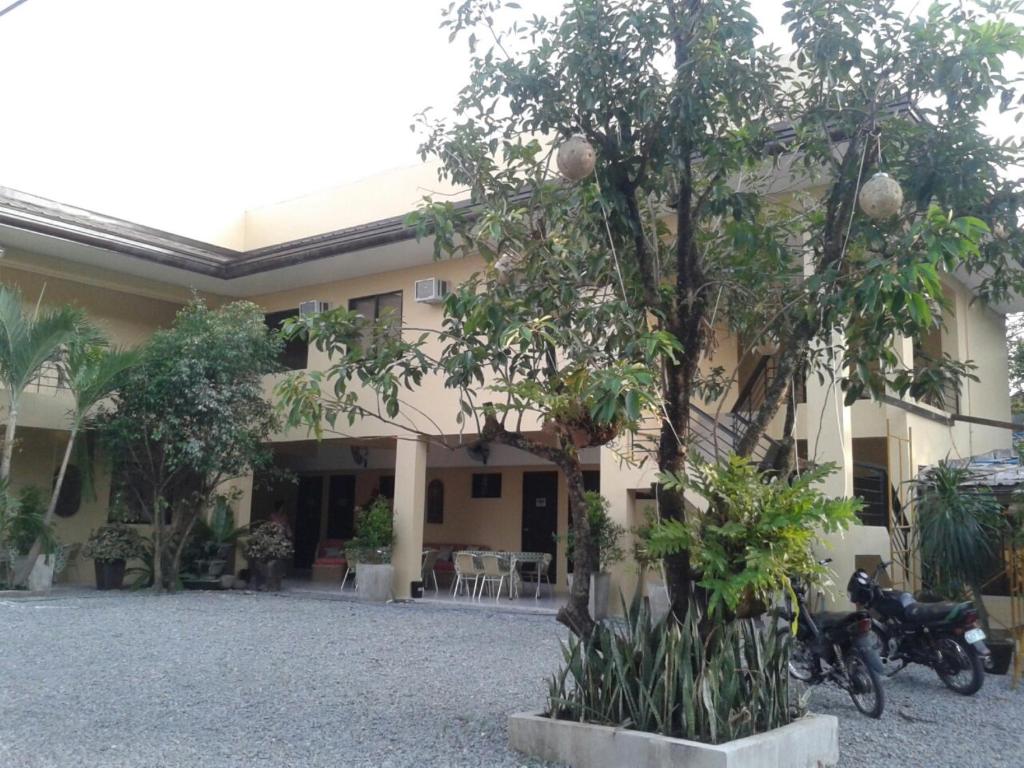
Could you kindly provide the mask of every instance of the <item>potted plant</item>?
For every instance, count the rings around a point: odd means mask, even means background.
[[[390,502],[384,496],[377,496],[365,508],[357,509],[356,534],[346,548],[346,556],[356,558],[357,569],[356,584],[357,596],[370,601],[383,602],[389,599],[392,593],[393,567],[390,562],[394,542],[393,513]]]
[[[246,533],[248,526],[234,526],[234,512],[230,506],[235,497],[227,494],[217,494],[208,521],[201,518],[196,521],[192,531],[194,560],[199,567],[197,573],[209,579],[220,579],[226,571],[233,572],[233,563],[235,547],[239,538]]]
[[[243,552],[264,588],[273,591],[280,590],[285,561],[294,555],[293,543],[279,525],[271,522],[263,522],[252,526],[243,546]]]
[[[608,513],[609,502],[597,492],[590,491],[585,493],[585,500],[592,542],[596,552],[597,569],[591,576],[589,612],[594,619],[599,621],[607,616],[610,590],[610,575],[607,568],[623,560],[624,555],[620,542],[622,537],[626,532],[625,528],[612,520]],[[573,532],[570,530],[565,539],[567,559],[571,562],[574,554],[575,544]]]
[[[99,590],[120,589],[123,585],[126,563],[129,559],[141,557],[144,547],[142,538],[134,528],[122,523],[112,523],[100,527],[92,532],[83,549],[83,556],[94,561],[96,584]]]
[[[1012,654],[1012,644],[993,638],[982,590],[983,585],[991,573],[994,558],[998,555],[1004,535],[1010,533],[1010,525],[1001,505],[987,486],[976,484],[978,477],[971,469],[941,461],[937,466],[928,468],[914,483],[917,496],[915,507],[913,537],[921,557],[923,588],[943,599],[957,600],[969,594],[973,600],[992,651],[990,672],[1006,674]]]

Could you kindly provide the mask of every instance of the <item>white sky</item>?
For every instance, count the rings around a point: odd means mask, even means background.
[[[416,163],[417,138],[408,130],[413,114],[428,105],[447,110],[467,77],[467,56],[462,38],[449,45],[446,32],[439,29],[441,0],[30,0],[0,19],[0,52],[4,69],[0,131],[0,184],[200,238],[215,232],[249,208],[350,182],[383,170]],[[561,0],[520,0],[524,10],[552,14]],[[758,0],[754,4],[766,21],[780,17],[781,0]],[[767,28],[774,38],[781,28],[776,21]]]

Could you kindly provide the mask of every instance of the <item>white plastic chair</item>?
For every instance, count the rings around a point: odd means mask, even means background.
[[[539,599],[541,580],[545,581],[549,589],[549,596],[552,591],[552,587],[549,574],[549,571],[553,556],[549,553],[545,553],[543,559],[536,564],[535,578],[537,582],[535,594],[535,599]]]
[[[483,570],[472,553],[463,551],[454,553],[454,562],[456,577],[453,587],[453,596],[458,596],[460,591],[463,587],[467,590],[466,595],[475,596]],[[472,591],[468,591],[470,582],[472,582]]]
[[[482,581],[480,586],[478,599],[482,597],[485,588],[497,584],[497,589],[495,597],[496,602],[500,599],[502,587],[509,581],[509,594],[511,598],[511,576],[508,558],[490,553],[480,556],[483,567]]]
[[[434,549],[427,549],[422,552],[421,567],[421,579],[425,588],[429,580],[433,580],[435,594],[439,593],[439,588],[436,574],[434,567],[438,559],[439,551]]]

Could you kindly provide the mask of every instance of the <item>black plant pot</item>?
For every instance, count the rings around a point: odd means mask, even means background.
[[[123,585],[126,562],[122,559],[117,560],[106,561],[94,560],[95,576],[97,589],[102,590],[121,589]]]
[[[285,563],[281,560],[274,560],[272,561],[254,563],[257,576],[257,588],[269,591],[280,591],[285,569]]]
[[[1013,641],[991,639],[990,637],[986,642],[991,652],[991,656],[989,662],[986,666],[986,672],[990,674],[999,675],[1006,675],[1011,665],[1014,649],[1014,645]]]

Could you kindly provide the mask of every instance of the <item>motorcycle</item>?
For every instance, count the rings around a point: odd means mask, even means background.
[[[881,680],[882,664],[869,639],[872,625],[870,615],[865,611],[811,613],[807,605],[806,586],[794,579],[793,590],[797,598],[796,631],[790,656],[789,671],[792,677],[810,685],[832,682],[847,691],[856,707],[862,714],[874,718],[880,717],[884,709],[885,699]],[[782,615],[791,626],[794,617],[792,611],[783,609]],[[830,560],[819,561],[822,565],[827,564]]]
[[[977,624],[978,616],[972,602],[949,602],[927,603],[918,602],[910,593],[892,589],[882,589],[876,579],[892,563],[882,561],[871,577],[863,570],[855,571],[848,585],[848,592],[851,602],[872,615],[872,633],[875,649],[886,668],[885,674],[891,677],[913,662],[933,668],[945,685],[960,695],[972,695],[982,688],[984,680],[984,664],[991,654],[985,642],[985,633]]]

